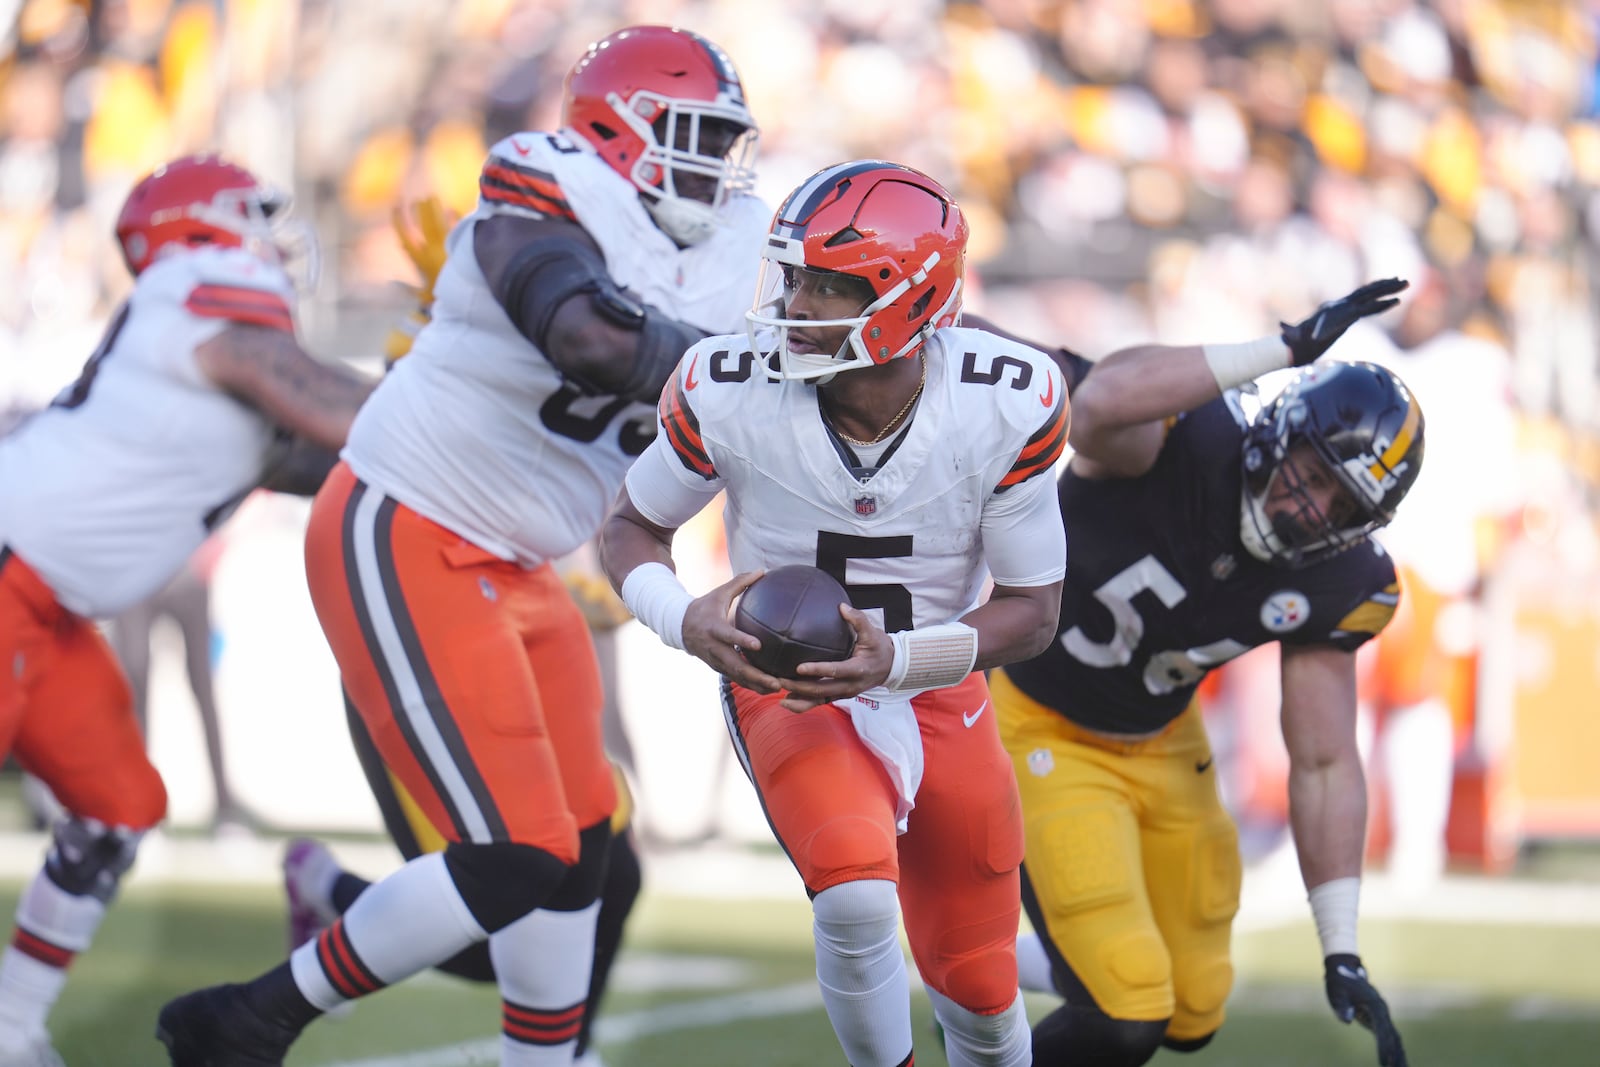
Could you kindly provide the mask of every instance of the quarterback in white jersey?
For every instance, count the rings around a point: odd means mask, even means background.
[[[116,232],[136,284],[74,384],[0,443],[0,660],[15,667],[0,675],[0,748],[49,785],[69,814],[55,829],[56,845],[18,908],[16,933],[0,962],[0,1062],[50,1063],[45,1021],[73,956],[87,946],[142,834],[165,815],[165,789],[145,753],[127,681],[91,619],[111,616],[159,591],[245,495],[261,485],[311,492],[332,462],[369,385],[309,358],[294,339],[293,288],[280,262],[279,228],[286,201],[242,168],[207,155],[175,160],[138,183],[121,211]],[[324,457],[302,480],[286,477],[290,441],[298,437]]]
[[[313,1017],[487,941],[502,999],[501,1063],[520,1067],[571,1062],[583,1021],[616,789],[602,742],[600,672],[587,623],[550,563],[592,538],[630,464],[654,435],[653,405],[682,354],[705,336],[737,328],[754,287],[768,212],[748,194],[755,127],[730,59],[712,43],[686,30],[633,26],[592,45],[566,78],[562,131],[518,133],[495,144],[481,171],[479,207],[452,231],[429,322],[360,414],[343,457],[314,504],[306,546],[311,596],[350,698],[385,764],[447,844],[368,886],[341,916],[279,967],[244,986],[216,986],[181,997],[162,1010],[160,1027],[175,1064],[209,1063],[222,1054],[275,1063]]]
[[[749,312],[747,335],[709,339],[689,352],[660,399],[660,435],[635,466],[601,534],[602,565],[638,618],[674,646],[690,651],[724,675],[724,709],[734,744],[779,840],[812,895],[818,977],[834,1031],[854,1067],[901,1067],[914,1061],[906,971],[897,936],[900,914],[955,1067],[1030,1063],[1029,1029],[1018,992],[1014,938],[1020,911],[1021,829],[1014,776],[994,725],[981,669],[1036,654],[1052,639],[1065,567],[1065,539],[1049,473],[1064,451],[1070,414],[1065,383],[1052,358],[1013,339],[958,326],[967,228],[958,206],[932,178],[896,164],[870,159],[826,168],[794,191],[779,210],[762,253],[777,297]],[[851,600],[838,608],[857,638],[848,660],[798,665],[794,679],[765,675],[737,651],[760,643],[730,623],[731,602],[768,567],[813,564],[838,578]],[[735,579],[693,600],[671,570],[672,533],[722,489]]]

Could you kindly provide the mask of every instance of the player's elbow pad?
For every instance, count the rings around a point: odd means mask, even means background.
[[[533,242],[510,261],[494,291],[516,328],[559,366],[565,377],[584,392],[654,401],[685,350],[708,334],[632,298],[612,280],[597,249],[584,242],[570,238],[552,238]],[[550,331],[559,308],[575,296],[588,299],[595,314],[606,323],[632,332],[637,339],[631,360],[576,367],[550,353]]]

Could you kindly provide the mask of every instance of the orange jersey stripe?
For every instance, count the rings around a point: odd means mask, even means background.
[[[717,478],[717,473],[706,449],[699,430],[698,420],[688,402],[680,378],[673,376],[658,405],[658,414],[670,445],[684,466],[708,481]]]
[[[482,173],[480,180],[480,193],[488,202],[530,209],[545,215],[575,221],[576,217],[560,186],[550,174],[491,159]]]
[[[1001,492],[1052,468],[1064,452],[1070,423],[1067,399],[1063,390],[1046,422],[1025,444],[1013,466],[997,487],[996,491]]]
[[[268,327],[292,333],[294,328],[292,313],[287,302],[278,294],[262,290],[218,284],[203,284],[191,290],[185,302],[186,309],[197,316],[223,319]]]

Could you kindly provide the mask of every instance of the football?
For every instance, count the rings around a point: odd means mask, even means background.
[[[788,564],[769,571],[743,592],[735,611],[735,626],[762,641],[759,650],[741,650],[747,660],[759,669],[778,678],[793,678],[795,667],[804,662],[843,660],[853,652],[855,637],[853,629],[840,614],[838,604],[849,601],[845,589],[834,577],[813,566]]]

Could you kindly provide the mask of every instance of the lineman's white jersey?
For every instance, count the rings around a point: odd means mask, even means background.
[[[858,608],[870,612],[888,632],[948,622],[977,607],[991,566],[997,583],[1015,586],[1049,585],[1065,573],[1065,544],[1051,471],[1068,435],[1068,405],[1060,373],[1044,354],[977,329],[941,329],[927,342],[927,382],[905,437],[866,483],[857,479],[835,448],[818,407],[818,389],[809,383],[770,380],[745,336],[710,338],[689,351],[658,406],[662,432],[626,479],[630,498],[646,518],[670,529],[682,523],[687,503],[726,488],[725,518],[731,564],[735,573],[795,563],[814,564],[842,579]],[[984,542],[1024,529],[1001,554]]]
[[[65,608],[88,617],[109,617],[152,595],[170,580],[218,522],[261,480],[279,435],[267,417],[218,388],[198,366],[194,351],[236,321],[292,331],[293,286],[280,268],[239,249],[205,249],[162,257],[144,271],[75,384],[0,443],[0,539],[41,576]]]
[[[680,250],[652,221],[634,189],[579,138],[547,133],[519,133],[495,144],[482,171],[480,205],[449,236],[447,261],[437,282],[431,322],[363,407],[343,455],[359,479],[493,554],[531,566],[568,554],[594,535],[629,466],[656,434],[653,405],[610,396],[582,396],[515,326],[491,292],[474,254],[473,229],[483,220],[499,212],[577,221],[601,247],[609,275],[639,300],[712,333],[738,329],[752,301],[771,211],[753,197],[738,197],[723,210],[726,224],[704,243]]]

